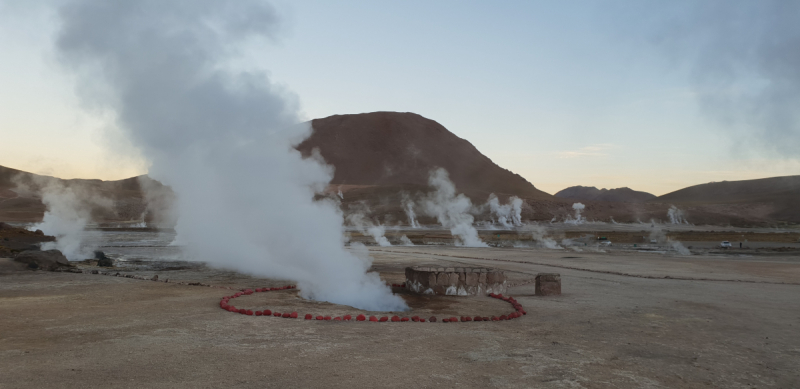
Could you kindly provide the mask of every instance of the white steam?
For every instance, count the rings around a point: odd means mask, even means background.
[[[414,244],[405,234],[400,237],[400,240],[403,246],[414,246]]]
[[[668,210],[667,214],[672,224],[689,224],[689,222],[685,219],[684,212],[673,205],[672,204]]]
[[[420,228],[420,224],[417,220],[416,215],[414,208],[415,205],[413,200],[411,200],[404,192],[402,201],[404,210],[407,216],[410,227],[415,228]]]
[[[374,223],[366,216],[370,214],[370,210],[366,202],[361,202],[359,203],[350,204],[350,211],[346,218],[347,223],[355,227],[360,233],[371,235],[375,240],[378,245],[384,247],[392,245],[385,236],[385,227],[378,223]]]
[[[429,185],[435,188],[434,192],[429,193],[422,203],[425,213],[436,218],[443,227],[449,229],[455,240],[455,244],[459,246],[476,247],[488,247],[479,237],[477,231],[473,225],[474,217],[468,212],[472,209],[472,204],[469,198],[462,194],[456,194],[456,189],[453,183],[449,180],[449,176],[446,170],[441,167],[430,172]]]
[[[315,194],[323,192],[333,173],[317,154],[305,160],[293,147],[310,134],[310,125],[292,127],[300,120],[294,99],[270,81],[265,72],[251,69],[247,71],[233,69],[241,42],[253,44],[274,40],[280,25],[274,8],[262,1],[199,0],[190,2],[74,0],[61,7],[61,30],[56,43],[64,65],[78,76],[78,89],[87,104],[114,113],[117,125],[151,162],[150,175],[175,189],[179,218],[175,228],[189,255],[210,264],[267,277],[296,281],[302,296],[372,310],[401,310],[407,307],[401,298],[392,294],[376,273],[370,273],[371,258],[356,256],[344,248],[343,216],[331,200],[314,201]]]
[[[585,221],[581,214],[584,209],[585,209],[585,205],[581,203],[573,203],[572,207],[574,211],[574,219],[570,218],[568,218],[565,222],[565,223],[572,224],[583,224]]]
[[[43,243],[40,249],[45,250],[57,249],[62,252],[68,260],[81,260],[93,257],[93,251],[95,247],[84,246],[83,242],[93,234],[98,233],[84,230],[91,221],[91,210],[88,202],[103,206],[112,207],[110,200],[103,198],[97,198],[81,191],[51,182],[41,188],[42,202],[47,207],[42,221],[30,228],[39,229],[47,235],[56,236],[56,241]]]
[[[47,250],[56,249],[62,252],[68,260],[81,260],[93,257],[93,251],[96,247],[86,246],[83,242],[90,241],[96,241],[96,239],[86,239],[95,237],[98,232],[86,231],[86,227],[92,220],[92,210],[109,210],[113,208],[113,201],[95,192],[89,187],[79,184],[67,186],[59,180],[44,176],[29,176],[24,178],[20,176],[16,176],[11,179],[15,183],[17,192],[25,193],[29,196],[41,196],[41,200],[46,209],[42,221],[29,227],[32,230],[41,230],[44,234],[56,237],[56,241],[43,243],[40,249]]]
[[[547,229],[541,226],[537,225],[529,225],[524,227],[525,229],[530,231],[533,240],[536,247],[550,249],[563,249],[563,247],[558,244],[556,240],[548,236]]]
[[[492,193],[489,197],[487,204],[490,210],[492,216],[497,218],[498,223],[504,227],[508,228],[522,225],[521,216],[521,210],[523,202],[520,198],[513,196],[509,199],[509,204],[501,204],[497,196]]]

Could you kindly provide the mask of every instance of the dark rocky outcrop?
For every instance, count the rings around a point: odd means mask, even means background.
[[[97,266],[102,267],[113,267],[114,264],[112,259],[107,257],[102,251],[94,251],[95,259],[97,259]]]
[[[58,250],[48,250],[44,251],[32,250],[28,250],[20,253],[14,258],[14,261],[21,263],[27,264],[29,268],[42,270],[53,271],[60,270],[63,268],[71,268],[72,266],[64,255]]]

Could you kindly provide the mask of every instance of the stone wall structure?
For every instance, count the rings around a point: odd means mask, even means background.
[[[415,267],[407,267],[405,271],[406,279],[406,287],[409,291],[421,294],[467,296],[494,293],[503,294],[507,289],[507,283],[504,272],[485,268],[471,268],[457,267],[453,268],[417,266]]]

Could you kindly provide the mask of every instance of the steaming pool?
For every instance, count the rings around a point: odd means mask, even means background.
[[[157,269],[171,266],[179,266],[186,267],[189,263],[183,253],[180,246],[172,245],[176,235],[173,230],[163,230],[123,228],[124,229],[97,229],[85,231],[81,247],[86,251],[95,250],[101,250],[109,257],[115,260],[115,267],[140,267]]]

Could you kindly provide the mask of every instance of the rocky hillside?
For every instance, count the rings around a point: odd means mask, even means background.
[[[332,185],[368,185],[372,186],[403,185],[427,187],[429,172],[436,167],[445,168],[458,189],[471,197],[484,199],[491,193],[502,195],[514,195],[530,199],[553,200],[552,196],[537,189],[521,176],[499,166],[474,147],[470,142],[455,135],[437,122],[413,113],[385,112],[375,112],[366,114],[338,115],[312,120],[313,134],[297,147],[307,156],[316,147],[326,161],[336,167]]]

